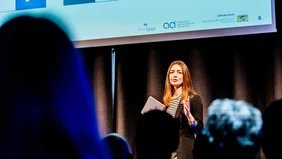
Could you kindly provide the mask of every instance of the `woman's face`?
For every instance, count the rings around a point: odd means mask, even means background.
[[[181,69],[180,65],[176,64],[172,66],[170,72],[169,76],[170,82],[171,85],[178,88],[178,87],[182,86],[183,80],[183,76],[182,67]]]

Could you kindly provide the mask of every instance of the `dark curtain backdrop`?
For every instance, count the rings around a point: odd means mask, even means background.
[[[105,136],[107,134],[115,131],[113,127],[114,121],[112,102],[112,97],[111,78],[112,80],[111,71],[111,66],[112,64],[110,48],[104,47],[106,48],[98,48],[84,49],[82,50],[87,64],[89,69],[89,76],[91,77],[93,86],[95,103],[96,105],[96,109],[98,121],[99,124],[98,124],[101,136]]]
[[[111,92],[111,47],[93,48],[82,49],[89,67],[89,72],[92,78],[100,129],[102,136],[111,132],[116,132],[125,137],[128,141],[134,154],[135,152],[134,138],[135,130],[135,123],[140,115],[140,112],[148,97],[152,96],[161,101],[163,93],[166,74],[167,69],[170,63],[175,60],[183,60],[189,68],[191,73],[194,87],[197,93],[201,95],[204,106],[203,116],[205,121],[208,106],[214,99],[221,98],[230,98],[247,101],[262,111],[270,102],[276,99],[282,98],[282,57],[281,22],[281,12],[279,8],[281,2],[277,2],[277,21],[278,33],[213,38],[154,43],[117,46],[112,46],[116,49],[115,100],[114,107],[112,107]]]

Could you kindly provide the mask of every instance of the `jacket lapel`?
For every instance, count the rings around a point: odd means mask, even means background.
[[[179,104],[176,111],[175,118],[178,118],[180,114],[180,112],[181,112],[183,108],[183,104]]]

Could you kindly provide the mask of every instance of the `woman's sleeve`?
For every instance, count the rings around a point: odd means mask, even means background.
[[[199,95],[194,95],[191,100],[191,104],[190,109],[192,109],[192,111],[191,112],[196,121],[196,122],[193,126],[195,133],[197,134],[201,131],[202,131],[204,125],[203,122],[203,106],[201,98]]]

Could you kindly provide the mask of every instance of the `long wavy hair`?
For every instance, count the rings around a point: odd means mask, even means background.
[[[182,85],[183,99],[181,100],[187,100],[189,96],[190,97],[191,97],[197,93],[193,90],[192,81],[189,69],[188,68],[184,62],[180,60],[176,60],[171,63],[167,71],[166,79],[165,83],[165,87],[164,92],[163,101],[166,106],[169,106],[170,102],[172,99],[173,95],[175,92],[175,91],[173,87],[170,82],[170,71],[173,65],[178,65],[181,67],[183,75],[183,81]]]

